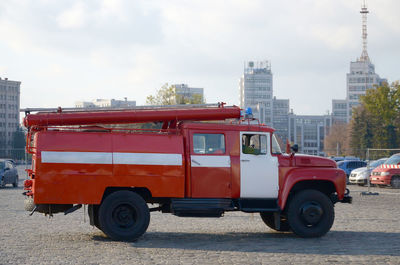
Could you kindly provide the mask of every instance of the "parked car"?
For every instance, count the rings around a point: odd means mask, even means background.
[[[371,174],[370,179],[371,184],[375,184],[381,187],[384,186],[391,186],[394,188],[400,188],[400,153],[399,153],[392,156],[383,164],[379,167],[373,170]]]
[[[10,159],[0,159],[0,187],[3,187],[8,184],[12,184],[14,187],[18,187],[18,183],[19,179],[17,169],[16,169],[14,161]]]
[[[370,162],[369,167],[363,167],[355,169],[351,172],[349,178],[349,182],[353,184],[357,184],[361,186],[366,185],[372,171],[374,169],[378,167],[384,163],[388,158],[381,158],[381,159],[373,161]]]
[[[358,160],[342,160],[344,161],[337,162],[337,166],[346,172],[347,177],[349,178],[349,176],[352,170],[353,170],[357,168],[364,167],[368,164],[366,162]]]

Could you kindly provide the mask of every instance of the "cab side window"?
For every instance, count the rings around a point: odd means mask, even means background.
[[[193,152],[197,154],[224,154],[225,152],[225,139],[224,134],[194,134],[193,137]]]
[[[242,153],[246,154],[259,155],[265,155],[267,152],[267,139],[266,135],[254,134],[243,134],[242,137]]]

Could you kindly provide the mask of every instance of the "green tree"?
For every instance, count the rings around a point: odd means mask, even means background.
[[[156,95],[149,95],[146,99],[146,103],[150,105],[165,105],[188,104],[201,104],[205,103],[205,102],[202,95],[198,94],[196,94],[191,97],[187,97],[184,95],[180,95],[176,94],[176,89],[174,85],[169,86],[166,82],[158,91],[157,89]]]
[[[367,111],[362,104],[357,107],[353,109],[353,115],[349,125],[349,138],[350,154],[359,157],[364,157],[366,148],[371,148],[373,142],[374,120],[371,114],[367,112]]]
[[[354,108],[352,119],[350,125],[350,146],[352,149],[354,155],[364,156],[366,148],[398,148],[400,143],[400,86],[398,81],[389,85],[386,83],[374,89],[367,90],[365,95],[360,97],[360,106]]]

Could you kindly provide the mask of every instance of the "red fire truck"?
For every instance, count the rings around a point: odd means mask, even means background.
[[[29,179],[24,182],[29,210],[51,215],[62,212],[67,214],[87,204],[90,223],[115,240],[136,240],[146,231],[150,220],[150,212],[159,211],[185,217],[220,217],[227,211],[259,212],[266,225],[277,231],[292,231],[302,237],[318,237],[328,233],[334,221],[334,206],[336,202],[351,203],[351,198],[346,187],[346,176],[333,160],[314,156],[282,153],[275,137],[273,129],[249,119],[242,119],[240,107],[219,104],[184,107],[180,106],[164,108],[159,107],[121,110],[70,111],[61,109],[33,114],[27,109],[24,125],[28,128],[27,150],[32,156],[32,168],[28,170]],[[134,129],[126,123],[163,122],[161,129]],[[114,124],[125,124],[125,128]]]

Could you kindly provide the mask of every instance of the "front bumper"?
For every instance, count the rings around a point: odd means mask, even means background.
[[[386,177],[374,176],[370,178],[370,182],[371,184],[382,185],[390,185],[391,183],[391,177]]]
[[[367,180],[365,179],[349,178],[349,182],[353,184],[366,184],[367,182]]]

